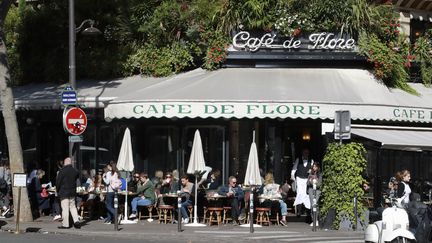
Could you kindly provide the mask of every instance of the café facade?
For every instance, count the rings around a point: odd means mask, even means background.
[[[131,130],[135,169],[153,175],[156,170],[168,171],[177,170],[181,173],[186,170],[194,133],[198,129],[201,134],[206,165],[221,171],[225,183],[229,175],[237,175],[242,182],[254,131],[259,155],[259,164],[263,171],[273,171],[277,182],[281,182],[289,176],[292,165],[302,148],[308,147],[315,161],[322,161],[327,144],[334,140],[333,127],[336,111],[349,111],[351,119],[351,140],[344,140],[362,142],[367,149],[368,169],[366,175],[375,183],[382,184],[399,169],[406,168],[411,169],[414,178],[425,179],[432,174],[432,89],[417,83],[410,84],[420,95],[414,95],[398,89],[389,88],[373,76],[364,57],[358,55],[356,41],[347,36],[330,33],[315,33],[300,37],[281,37],[274,33],[257,33],[241,31],[233,36],[225,66],[215,71],[196,69],[180,74],[162,78],[135,76],[115,80],[101,81],[77,81],[78,102],[88,115],[88,127],[84,133],[77,164],[83,169],[100,169],[111,160],[116,160],[126,126]],[[55,176],[55,162],[68,155],[68,136],[62,128],[63,107],[59,96],[66,87],[41,84],[33,84],[13,89],[14,93],[25,160],[28,168],[36,164],[48,171],[50,177]],[[5,142],[3,138],[2,147],[5,152]]]

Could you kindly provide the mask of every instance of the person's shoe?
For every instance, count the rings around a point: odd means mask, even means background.
[[[186,219],[182,219],[182,223],[184,224],[188,224],[189,222],[189,218],[184,218]]]
[[[137,217],[137,215],[133,213],[128,216],[130,217],[128,218],[133,219]]]
[[[77,222],[74,222],[73,226],[74,224],[74,228],[79,229],[81,228],[81,225],[79,221],[75,221]]]
[[[284,220],[280,220],[280,224],[283,226],[287,226],[287,222]]]
[[[10,210],[10,208],[6,208],[5,211],[0,215],[3,216],[5,217]]]
[[[56,228],[61,229],[69,229],[71,227],[59,226]]]
[[[316,226],[318,227],[319,226],[319,222],[317,220],[316,222]],[[309,225],[312,226],[313,226],[313,222]]]
[[[237,218],[241,221],[245,220],[246,219],[246,215],[244,214],[240,214],[239,218]]]
[[[104,224],[110,224],[113,222],[111,220],[107,219],[105,219]]]
[[[60,220],[61,219],[61,215],[56,215],[53,217],[53,221]]]

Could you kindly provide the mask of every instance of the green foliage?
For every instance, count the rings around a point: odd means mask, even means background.
[[[391,37],[391,39],[397,38],[397,41],[393,42],[385,42],[380,39],[374,34],[368,35],[364,33],[360,35],[359,41],[360,53],[368,57],[369,62],[373,63],[375,76],[379,79],[383,80],[386,85],[390,87],[396,87],[411,93],[416,94],[418,93],[407,84],[409,76],[408,69],[411,65],[412,57],[409,53],[409,47],[405,42],[403,37]]]
[[[209,40],[208,41],[208,43],[206,52],[206,56],[204,58],[204,62],[203,67],[206,69],[210,70],[214,70],[220,68],[227,56],[227,52],[226,49],[228,46],[228,39],[220,32],[204,32],[203,35],[203,39]]]
[[[219,29],[227,33],[242,26],[247,29],[253,29],[270,30],[274,23],[274,19],[275,7],[281,0],[225,0],[223,5],[217,12],[217,13],[214,17],[215,21],[219,21]]]
[[[139,73],[145,75],[158,77],[163,76],[168,76],[185,70],[193,64],[193,58],[190,52],[190,47],[186,45],[182,45],[176,42],[170,46],[160,48],[150,44],[148,44],[138,48],[134,54],[130,56],[125,65],[126,74],[129,75]]]
[[[356,194],[359,199],[364,195],[364,193],[361,186],[364,180],[361,175],[365,169],[367,164],[365,157],[366,151],[361,143],[352,143],[340,145],[336,143],[332,143],[328,145],[323,161],[324,170],[323,171],[322,202],[321,212],[325,215],[332,208],[334,208],[336,212],[336,219],[333,227],[338,228],[342,215],[347,214],[353,223],[355,220],[353,199]],[[358,212],[362,213],[364,210],[362,204],[358,204]]]
[[[416,41],[413,48],[413,53],[415,56],[415,60],[420,63],[420,69],[422,80],[425,85],[429,87],[431,85],[432,79],[432,42],[431,40],[432,36],[432,32],[430,29],[424,36],[420,36]]]

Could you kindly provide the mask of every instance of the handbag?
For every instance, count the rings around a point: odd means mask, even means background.
[[[41,197],[43,198],[47,198],[49,195],[46,188],[43,188],[40,194]]]

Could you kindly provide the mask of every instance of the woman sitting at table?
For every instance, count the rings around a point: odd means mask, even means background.
[[[98,218],[98,217],[103,215],[101,211],[103,207],[102,208],[101,204],[104,198],[102,193],[101,193],[105,187],[104,186],[102,182],[102,175],[99,174],[94,177],[93,181],[90,182],[89,185],[88,191],[89,193],[87,201],[86,200],[85,205],[89,207],[90,217],[93,219]]]
[[[171,172],[167,172],[163,181],[160,189],[160,193],[158,196],[160,205],[175,205],[176,201],[175,200],[171,200],[171,202],[168,202],[164,201],[163,195],[171,193],[171,194],[175,193],[176,194],[179,189],[179,186],[177,181],[174,181],[173,177]]]
[[[212,171],[208,179],[207,189],[210,190],[217,190],[221,185],[221,174],[220,170],[216,169],[217,170]]]
[[[140,183],[138,183],[137,192],[138,196],[133,199],[131,205],[132,209],[132,213],[129,217],[132,219],[137,217],[137,207],[140,206],[148,206],[154,204],[155,200],[155,195],[154,186],[151,180],[149,179],[147,174],[141,172],[140,177]]]
[[[279,223],[286,227],[287,206],[287,205],[282,199],[281,190],[282,192],[280,185],[275,183],[274,182],[274,178],[272,173],[267,173],[265,177],[263,192],[262,196],[263,200],[272,200],[277,201],[279,202],[282,218]]]

